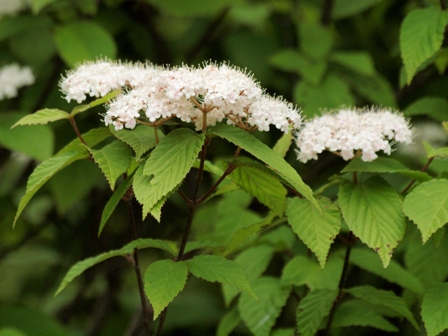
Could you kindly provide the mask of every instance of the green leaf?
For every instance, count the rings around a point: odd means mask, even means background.
[[[334,74],[330,74],[325,76],[321,83],[317,86],[314,86],[305,81],[299,81],[294,90],[294,102],[302,107],[304,114],[309,118],[319,114],[321,110],[339,108],[342,106],[352,106],[355,102],[354,97],[347,83]]]
[[[223,316],[220,321],[217,329],[216,336],[226,336],[230,335],[230,334],[240,322],[241,320],[237,307],[234,307]]]
[[[133,184],[135,195],[139,203],[143,205],[143,217],[145,217],[159,202],[163,200],[166,195],[179,186],[193,165],[200,151],[205,138],[203,134],[198,134],[188,129],[182,128],[173,131],[163,138],[152,152],[144,165],[143,169],[139,168],[136,173]]]
[[[62,216],[66,215],[68,211],[86,199],[93,188],[98,187],[99,182],[103,181],[103,175],[94,162],[87,160],[78,160],[55,174],[48,182],[58,214]]]
[[[320,24],[304,20],[300,22],[299,27],[300,41],[300,45],[301,49],[306,55],[312,59],[317,60],[324,60],[331,51],[333,39],[331,33],[330,29]]]
[[[107,203],[104,208],[102,214],[98,232],[98,238],[103,230],[105,225],[113,213],[118,204],[127,191],[131,188],[133,180],[133,173],[130,177],[129,175],[128,178],[120,184],[120,185],[114,192],[112,196]]]
[[[208,16],[212,15],[228,6],[230,6],[237,2],[233,0],[216,0],[212,1],[204,0],[189,0],[187,3],[183,0],[149,0],[150,3],[157,7],[177,16],[188,17],[195,17]]]
[[[72,266],[64,278],[55,294],[56,297],[67,285],[89,268],[105,260],[118,256],[126,256],[133,253],[134,249],[138,249],[155,248],[163,250],[169,253],[173,256],[177,256],[177,245],[173,242],[163,240],[146,238],[147,239],[138,239],[129,243],[120,249],[116,250],[112,250],[84,260],[79,262]]]
[[[424,147],[426,152],[427,158],[433,158],[435,157],[444,158],[448,157],[448,147],[441,147],[436,149],[431,146],[428,142],[424,141],[422,143]]]
[[[53,157],[41,163],[33,172],[28,179],[25,195],[21,199],[14,221],[13,226],[15,226],[17,220],[27,204],[38,190],[55,174],[59,171],[75,161],[89,157],[87,151],[73,151],[71,152],[67,152]]]
[[[103,127],[101,128],[92,129],[84,134],[82,136],[88,147],[92,148],[110,136],[112,135],[108,128]],[[76,138],[60,150],[57,154],[58,155],[68,152],[73,151],[86,151],[85,145],[81,142],[79,138]]]
[[[383,268],[382,264],[374,252],[370,250],[358,248],[353,248],[350,257],[350,263],[355,265],[384,279],[392,283],[398,284],[398,285],[415,293],[420,294],[424,294],[424,287],[419,279],[394,260],[392,260],[387,268]]]
[[[243,272],[249,281],[252,281],[261,276],[266,270],[273,256],[274,252],[274,247],[267,245],[258,245],[246,249],[239,254],[234,260],[242,267]]]
[[[11,126],[26,114],[20,113],[8,113],[2,112],[0,115],[0,145],[13,151],[21,152],[31,157],[41,161],[48,159],[53,154],[54,146],[54,135],[52,129],[46,125],[38,125],[31,127],[22,127],[11,129]]]
[[[285,157],[291,145],[293,139],[293,135],[292,128],[291,128],[288,133],[284,133],[279,140],[278,140],[273,148],[273,151],[280,155],[281,157]]]
[[[51,4],[57,1],[58,0],[30,0],[30,4],[32,9],[32,12],[35,14],[39,13],[41,9],[42,9],[50,4]]]
[[[319,205],[312,195],[312,190],[305,184],[297,173],[283,158],[259,140],[249,133],[239,128],[229,125],[221,124],[211,128],[210,133],[215,134],[231,142],[245,150],[265,163],[273,170],[283,178],[287,183],[301,194],[314,205],[319,209]]]
[[[398,332],[398,329],[379,313],[372,309],[372,305],[360,300],[351,300],[343,302],[338,308],[335,313],[332,325],[332,328],[337,328],[354,326],[371,327],[390,332]]]
[[[243,273],[243,271],[240,265],[234,261],[225,258],[220,256],[206,255],[201,256],[197,256],[186,261],[186,263],[190,272],[197,277],[212,282],[217,282],[237,288],[247,293],[256,298],[246,277]]]
[[[298,198],[294,198],[289,204],[286,212],[289,223],[295,232],[303,242],[307,245],[309,249],[315,253],[319,261],[321,267],[324,268],[330,247],[341,228],[341,214],[336,204],[332,203],[329,199],[322,197],[318,201],[323,213],[319,213],[308,201]]]
[[[75,21],[56,28],[55,35],[55,40],[56,46],[61,57],[69,67],[73,67],[78,63],[88,60],[94,60],[100,57],[105,57],[113,59],[116,57],[117,49],[114,39],[104,28],[94,21]]]
[[[434,66],[436,67],[439,74],[439,75],[443,75],[443,74],[447,68],[448,64],[448,49],[443,47],[442,47],[440,51],[436,54],[436,56],[434,60]]]
[[[383,0],[364,0],[360,1],[344,0],[336,0],[333,7],[332,16],[335,19],[340,19],[356,15],[381,2]]]
[[[242,246],[244,246],[244,244],[248,239],[261,231],[268,226],[272,224],[273,221],[276,216],[273,212],[270,212],[268,216],[262,220],[257,223],[250,226],[241,228],[236,231],[222,253],[223,256],[227,256],[229,254],[233,252]]]
[[[21,16],[3,17],[0,23],[0,41],[3,41],[11,37],[14,37],[27,31],[36,30],[44,30],[51,29],[53,25],[52,21],[49,17],[45,16],[25,15],[19,15]]]
[[[340,187],[338,197],[343,216],[350,230],[365,243],[378,253],[385,268],[389,264],[394,250],[403,237],[405,229],[405,219],[401,210],[402,206],[402,200],[393,187],[379,177],[375,176],[362,183],[355,184],[348,181],[343,181]]]
[[[420,330],[416,320],[407,306],[405,302],[402,298],[397,296],[391,291],[380,290],[370,286],[361,286],[357,287],[353,287],[345,291],[358,298],[375,305],[385,306],[397,312],[404,317],[418,330]]]
[[[156,140],[153,128],[143,125],[137,125],[133,130],[123,129],[117,132],[112,125],[110,128],[112,134],[117,138],[129,145],[134,151],[136,156],[136,161],[140,160],[141,156],[147,152],[150,149],[154,148],[156,145]],[[163,133],[157,130],[159,139],[163,138]]]
[[[0,328],[0,336],[26,336],[28,335],[18,329],[10,327]]]
[[[222,246],[226,246],[232,239],[232,238],[239,229],[246,228],[257,223],[262,219],[260,215],[249,209],[247,204],[251,202],[252,196],[239,189],[221,198],[216,202],[211,202],[199,208],[193,220],[193,226],[196,238],[205,241],[211,241],[218,243]],[[239,246],[235,246],[237,249]]]
[[[254,281],[255,279],[260,277],[264,273],[268,266],[272,258],[274,251],[274,247],[267,245],[260,245],[258,246],[250,247],[241,252],[235,259],[235,260],[242,268],[244,274],[250,282]],[[223,289],[224,299],[226,306],[229,306],[231,302],[241,291],[233,287],[227,285],[223,285]]]
[[[376,71],[374,65],[372,57],[368,52],[335,52],[331,54],[329,59],[333,62],[351,70],[362,75],[371,77],[376,75]]]
[[[377,73],[373,76],[369,77],[361,74],[350,71],[345,71],[345,75],[348,77],[347,79],[351,84],[352,89],[367,100],[372,103],[390,107],[397,108],[398,107],[395,95],[394,89],[388,80],[379,74]]]
[[[327,69],[327,63],[323,61],[312,61],[308,59],[296,50],[282,50],[274,55],[270,60],[270,63],[274,66],[284,71],[297,73],[301,75],[303,79],[309,82],[314,85],[318,85],[320,82]]]
[[[414,179],[421,182],[427,181],[432,179],[431,176],[424,172],[416,171],[411,170],[399,162],[393,159],[389,158],[382,157],[378,157],[377,159],[371,162],[365,162],[360,158],[355,159],[350,161],[348,165],[342,170],[342,173],[351,172],[358,172],[381,173],[397,173],[404,176]]]
[[[448,17],[446,11],[441,10],[438,6],[431,6],[426,8],[414,10],[407,14],[402,24],[400,32],[400,45],[401,55],[406,69],[407,77],[407,83],[409,84],[414,76],[418,67],[431,57],[441,48],[443,40],[445,28],[448,22]]]
[[[287,191],[281,183],[278,178],[273,175],[271,171],[259,163],[244,157],[239,157],[234,163],[238,168],[233,171],[229,176],[240,188],[257,198],[259,202],[265,205],[280,217],[284,214],[286,198]]]
[[[315,261],[303,256],[297,256],[289,261],[284,268],[281,279],[284,284],[291,284],[297,286],[307,285],[311,290],[324,289],[337,289],[340,278],[340,275],[343,264],[343,258],[335,256],[329,258],[324,269],[321,269],[320,265]]]
[[[444,121],[448,120],[448,102],[446,99],[439,97],[425,97],[415,101],[406,108],[403,112],[405,116],[409,117],[417,115],[426,115],[436,120],[440,121]]]
[[[55,121],[69,118],[69,114],[67,112],[57,109],[44,109],[36,112],[32,114],[27,115],[15,123],[11,128],[13,128],[19,125],[30,125],[45,124]]]
[[[435,286],[428,290],[423,298],[421,309],[421,316],[425,326],[428,336],[436,336],[448,328],[448,283],[442,283]]]
[[[77,0],[75,1],[77,6],[82,13],[88,15],[92,15],[92,16],[96,15],[98,7],[99,4],[94,0]]]
[[[116,140],[98,150],[89,148],[90,153],[91,153],[94,160],[100,168],[105,176],[112,190],[116,189],[115,188],[115,183],[118,177],[127,171],[131,163],[131,159],[132,155],[130,148],[124,143],[118,140]]]
[[[448,181],[444,179],[437,179],[431,181],[425,182],[419,185],[408,194],[403,204],[403,210],[407,217],[411,219],[417,226],[421,232],[424,244],[431,236],[434,233],[448,222]]]
[[[158,317],[162,310],[166,308],[171,301],[182,291],[186,283],[188,275],[188,269],[186,263],[182,261],[176,262],[169,260],[162,260],[152,263],[146,270],[144,278],[144,285],[145,291],[154,311],[154,320]]]
[[[425,244],[422,243],[421,235],[417,229],[409,234],[406,235],[407,241],[404,257],[404,262],[408,270],[423,283],[426,289],[436,284],[444,281],[448,275],[448,265],[445,261],[448,254],[448,248],[447,239],[448,237],[444,236],[441,243],[438,247],[430,241]]]
[[[100,97],[91,102],[87,104],[77,105],[79,106],[74,107],[70,114],[72,118],[73,117],[78,114],[82,112],[84,112],[94,107],[105,104],[106,103],[122,92],[122,90],[115,90],[110,92],[103,97]]]
[[[311,290],[306,297],[300,301],[297,311],[296,319],[298,332],[304,336],[314,336],[318,330],[319,326],[323,320],[329,313],[334,302],[338,294],[338,290],[321,289],[319,290]]]
[[[56,51],[52,29],[49,28],[45,29],[34,29],[26,31],[16,36],[8,42],[12,52],[21,62],[28,65],[37,70],[43,67],[47,67],[55,55]]]
[[[229,10],[228,17],[229,21],[238,23],[240,25],[257,29],[262,29],[270,17],[272,10],[271,5],[266,3],[249,3],[239,2]]]
[[[269,244],[274,247],[278,251],[286,252],[293,249],[293,245],[296,243],[297,237],[289,225],[279,225],[270,230],[269,230],[258,238],[258,243],[265,243]],[[282,223],[280,219],[276,224]]]
[[[278,316],[279,316],[283,306],[285,305],[291,289],[287,287],[282,287],[280,280],[275,278],[265,277],[255,280],[252,286],[258,300],[247,294],[243,293],[239,300],[238,307],[242,319],[255,336],[268,336]]]
[[[1,335],[4,336],[39,336],[43,335],[60,336],[69,336],[70,334],[63,325],[58,322],[55,318],[50,317],[48,313],[44,313],[41,309],[34,309],[18,307],[11,305],[7,305],[3,304],[0,308],[0,327],[7,327],[10,331],[13,328],[20,330],[20,334]],[[7,330],[6,328],[2,328],[1,330]]]
[[[277,329],[272,331],[271,336],[294,336],[295,330],[292,328],[280,328],[282,329]]]

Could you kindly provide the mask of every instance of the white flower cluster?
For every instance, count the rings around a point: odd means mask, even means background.
[[[12,98],[18,96],[18,89],[24,86],[30,85],[34,83],[35,79],[33,74],[30,68],[26,66],[21,68],[18,64],[10,64],[0,69],[0,100],[7,98]]]
[[[258,83],[246,72],[226,64],[206,64],[200,68],[183,66],[170,69],[145,65],[122,64],[105,60],[82,65],[72,71],[61,81],[60,86],[68,101],[74,99],[79,103],[86,99],[88,95],[98,97],[125,86],[129,88],[109,103],[107,112],[104,117],[106,125],[113,124],[117,130],[124,128],[134,128],[136,124],[144,118],[153,123],[175,117],[185,122],[193,122],[198,130],[226,119],[228,123],[248,130],[257,129],[264,131],[269,130],[269,125],[274,125],[284,132],[288,132],[290,123],[297,129],[302,123],[300,111],[291,104],[287,103],[280,98],[271,97],[263,92]]]
[[[78,104],[87,99],[87,96],[94,97],[102,97],[114,90],[118,90],[125,86],[133,87],[137,87],[148,81],[152,77],[154,72],[158,70],[149,64],[132,64],[128,63],[112,62],[108,60],[100,60],[96,62],[87,62],[81,65],[74,70],[68,72],[66,76],[61,80],[60,85],[61,90],[65,95],[65,99],[69,102],[74,99]]]
[[[26,0],[0,0],[0,19],[4,16],[9,15],[13,16],[28,6],[28,1]]]
[[[312,159],[317,159],[317,155],[326,150],[337,153],[345,160],[350,160],[356,155],[362,154],[362,160],[368,162],[375,160],[378,157],[376,152],[381,151],[389,155],[391,152],[391,147],[395,142],[410,143],[412,142],[413,133],[408,122],[402,115],[386,110],[361,110],[342,109],[337,113],[324,115],[307,122],[302,130],[296,134],[296,139],[298,160],[305,162]]]

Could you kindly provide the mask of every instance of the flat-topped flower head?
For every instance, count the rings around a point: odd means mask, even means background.
[[[18,96],[18,89],[25,86],[32,85],[35,80],[34,76],[30,68],[26,66],[21,68],[18,64],[10,64],[0,69],[0,100],[7,98],[12,98]]]
[[[385,109],[373,108],[369,110],[341,109],[336,113],[332,113],[317,117],[306,123],[303,129],[296,134],[296,140],[298,160],[302,162],[306,162],[312,159],[317,159],[317,155],[326,150],[333,152],[341,156],[345,160],[350,160],[356,156],[361,155],[362,160],[368,162],[375,160],[378,157],[376,153],[382,151],[386,154],[390,155],[393,143],[400,142],[408,144],[412,142],[413,133],[408,121],[401,114]]]
[[[156,75],[153,71],[152,76],[146,76],[146,82],[131,89],[118,96],[108,104],[108,110],[104,117],[106,125],[113,124],[117,130],[123,128],[134,128],[137,122],[148,122],[154,125],[158,124],[162,121],[175,117],[185,122],[194,123],[197,130],[213,125],[226,119],[229,124],[233,124],[247,130],[269,131],[269,125],[273,125],[284,132],[288,132],[290,124],[295,129],[299,128],[302,122],[300,112],[291,104],[279,97],[275,98],[266,95],[252,76],[236,67],[232,67],[225,63],[220,64],[210,63],[197,68],[184,65],[170,69],[159,69]]]
[[[61,80],[60,85],[61,90],[65,95],[65,99],[69,102],[74,99],[78,104],[85,100],[88,96],[97,98],[102,97],[114,90],[120,89],[123,87],[137,87],[147,82],[148,77],[153,76],[159,69],[149,64],[143,64],[139,63],[135,64],[116,62],[108,60],[100,60],[93,62],[87,62],[68,72],[66,76]]]
[[[269,125],[273,125],[278,129],[285,133],[289,133],[290,125],[293,130],[298,130],[302,124],[302,120],[300,111],[296,106],[286,101],[281,97],[272,97],[266,94],[264,94],[260,99],[250,105],[247,115],[245,119],[249,125],[255,127],[261,131],[269,131]]]

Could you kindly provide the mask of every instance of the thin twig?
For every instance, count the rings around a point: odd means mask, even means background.
[[[321,16],[321,21],[322,25],[326,26],[330,25],[331,21],[333,6],[334,0],[325,0],[323,4]]]
[[[153,127],[154,133],[156,144],[156,146],[159,142],[158,127],[156,126]]]
[[[149,321],[149,317],[147,304],[143,281],[139,264],[139,257],[138,250],[136,247],[133,252],[133,264],[137,279],[142,308],[143,316],[143,322],[146,334],[148,336],[150,335]],[[128,212],[131,226],[132,236],[135,241],[138,237],[138,235],[135,222],[135,218],[132,205],[132,199],[127,203],[128,207]]]
[[[70,118],[68,118],[71,124],[74,129],[77,136],[84,145],[88,147],[87,143],[86,143],[78,129],[75,119],[71,116],[68,117]]]
[[[190,213],[189,214],[184,232],[179,250],[177,260],[182,260],[186,244],[188,240],[189,235],[194,214],[195,210],[198,205],[198,198],[197,198],[199,190],[200,185],[203,179],[203,174],[205,162],[206,153],[206,149],[212,138],[207,138],[204,143],[202,147],[201,152],[200,163],[197,175],[195,188],[193,194],[191,201]]]
[[[401,193],[403,194],[403,195],[407,193],[407,192],[413,185],[416,181],[414,178],[405,188]],[[429,166],[432,162],[434,158],[435,157],[431,157],[427,162],[423,168],[422,167],[421,172],[425,172]]]
[[[342,272],[338,286],[338,295],[334,301],[330,311],[329,316],[325,330],[323,334],[325,335],[329,335],[334,316],[336,310],[340,302],[343,298],[345,293],[343,291],[347,275],[348,268],[351,251],[352,247],[356,241],[356,238],[350,230],[347,239],[347,245]]]
[[[167,314],[168,310],[168,305],[162,312],[160,316],[160,319],[157,331],[156,332],[156,336],[160,336],[162,333],[163,329]]]
[[[208,198],[216,189],[221,183],[232,171],[236,169],[236,165],[235,167],[232,163],[229,163],[227,168],[222,175],[214,184],[202,197],[198,199],[197,204],[198,205],[202,204],[204,201],[208,199]]]
[[[357,172],[355,170],[353,173],[353,180],[354,184],[357,184],[358,182]]]

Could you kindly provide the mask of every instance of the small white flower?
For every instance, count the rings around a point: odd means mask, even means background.
[[[378,157],[376,153],[382,151],[389,156],[392,150],[391,146],[396,142],[411,143],[413,134],[408,121],[400,114],[388,110],[371,108],[371,110],[361,110],[341,109],[336,113],[324,115],[307,122],[302,130],[296,134],[296,140],[298,160],[306,162],[312,159],[317,159],[317,155],[326,150],[337,153],[345,160],[349,160],[358,154],[362,154],[362,160],[368,162],[375,160]]]
[[[125,86],[132,87],[137,87],[142,85],[148,81],[158,69],[150,64],[135,64],[115,62],[108,60],[99,60],[95,62],[87,62],[68,72],[65,78],[61,79],[60,86],[61,90],[65,95],[65,99],[69,102],[74,99],[78,104],[87,99],[87,96],[94,97],[102,97],[114,90],[118,90]]]
[[[0,100],[7,98],[12,98],[18,96],[18,89],[24,86],[32,85],[35,80],[34,76],[30,68],[26,66],[21,68],[18,64],[10,64],[0,69]]]
[[[8,15],[13,16],[28,6],[28,1],[26,0],[0,0],[0,19],[4,16]]]
[[[250,125],[257,127],[259,131],[269,131],[269,125],[273,125],[278,129],[285,133],[288,133],[290,124],[295,131],[300,128],[302,124],[302,119],[299,110],[292,104],[286,101],[281,97],[273,97],[266,95],[264,95],[258,100],[249,106],[247,121]]]
[[[201,67],[190,67],[185,65],[169,69],[139,64],[135,65],[103,60],[98,61],[86,63],[69,72],[59,85],[68,102],[73,99],[80,103],[89,96],[101,97],[114,90],[126,87],[127,89],[108,103],[104,121],[106,125],[114,125],[116,129],[133,128],[139,121],[153,123],[176,117],[185,122],[194,123],[197,130],[204,128],[204,116],[206,120],[205,126],[211,126],[226,119],[228,123],[249,130],[257,129],[268,132],[270,124],[287,133],[291,124],[293,129],[298,129],[302,122],[299,110],[279,97],[275,98],[263,93],[258,82],[247,72],[227,64],[206,63]]]

